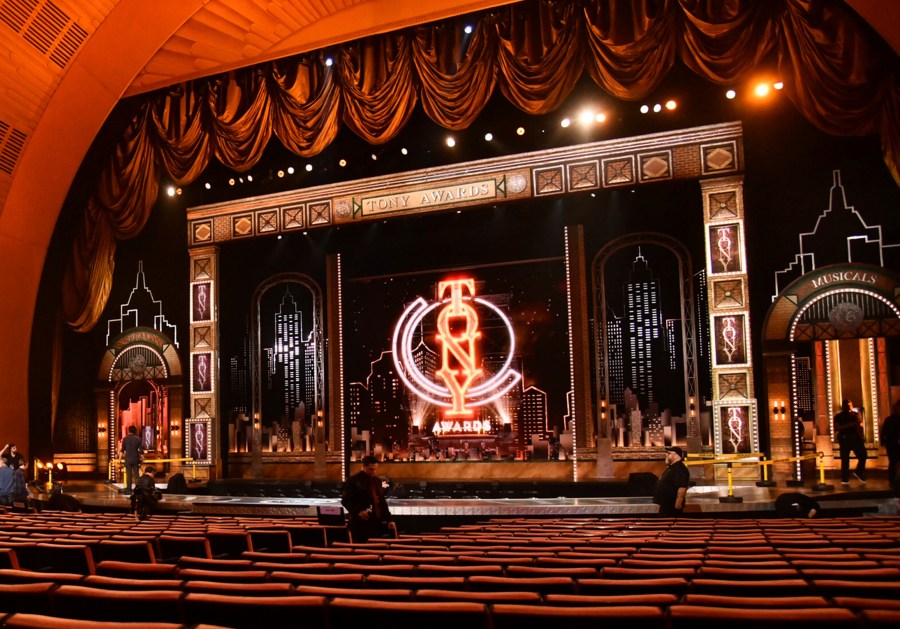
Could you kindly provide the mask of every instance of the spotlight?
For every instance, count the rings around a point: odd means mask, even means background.
[[[287,168],[287,173],[290,174],[294,174],[295,170],[293,166],[291,166]]]
[[[467,34],[471,34],[473,30],[473,27],[470,25],[466,25],[464,29],[464,32]]]
[[[171,197],[176,195],[175,187],[171,185],[167,187],[166,191],[167,195]]]
[[[658,103],[653,106],[653,112],[655,113],[659,113],[662,109],[662,105]]]
[[[484,139],[489,142],[493,140],[493,136],[492,133],[489,132],[485,134]]]
[[[325,64],[327,67],[331,67],[333,64],[333,60],[331,57],[327,57],[325,60]]]
[[[560,123],[563,128],[567,128],[570,126],[571,122],[569,118],[563,118]]]
[[[176,195],[182,195],[183,191],[181,187],[177,187],[175,191]]]
[[[586,126],[592,123],[594,119],[594,112],[588,109],[586,109],[579,113],[578,117],[579,121],[582,125]]]
[[[310,163],[306,164],[305,169],[307,172],[311,172],[313,169],[313,168],[312,164],[308,164]]]
[[[340,159],[339,162],[338,161],[340,167],[344,167],[347,165],[347,161],[344,159]]]
[[[374,152],[372,155],[371,153],[371,158],[373,161],[377,161],[378,158],[376,154]]]
[[[278,240],[281,240],[283,237],[283,235],[279,234],[277,237]]]
[[[732,89],[726,91],[725,95],[727,99],[732,100],[737,97],[736,96],[736,91]]]
[[[228,181],[228,182],[230,186],[234,186],[235,184],[235,180],[234,178],[230,178]]]
[[[205,189],[210,190],[211,188],[211,184],[207,182],[207,183],[204,184]]]
[[[446,144],[447,146],[452,148],[456,145],[456,141],[455,140],[452,136],[448,136],[446,139]]]
[[[598,113],[595,117],[596,122],[601,123],[605,122],[606,120],[606,114],[602,113]]]
[[[649,107],[646,105],[642,105],[640,108],[640,112],[643,114],[647,114],[649,111]]]
[[[516,130],[517,135],[519,136],[523,136],[525,133],[525,129],[522,127],[518,127]]]
[[[239,183],[244,183],[244,181],[243,177],[239,177],[238,180]]]
[[[781,90],[784,88],[784,84],[782,81],[778,81],[773,84],[773,88],[776,90]]]
[[[285,174],[284,170],[278,170],[276,174],[278,178],[283,178]]]
[[[253,179],[252,175],[248,175],[247,177],[247,181],[252,183]]]
[[[668,100],[665,104],[665,108],[670,111],[676,110],[677,106],[677,105],[676,101],[672,100]]]
[[[404,148],[401,148],[401,154],[403,155],[407,155],[408,153],[408,151],[406,147],[402,147]]]
[[[764,83],[760,83],[755,87],[754,92],[758,97],[764,97],[769,94],[770,86]]]

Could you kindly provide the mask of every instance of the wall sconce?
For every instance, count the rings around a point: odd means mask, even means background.
[[[178,420],[172,420],[170,424],[170,431],[172,435],[177,437],[180,427],[177,421]]]
[[[689,398],[689,408],[691,417],[695,416],[696,412],[695,401],[693,397]]]
[[[784,401],[774,401],[773,412],[774,419],[779,419],[780,414],[780,419],[784,420],[786,415],[786,409]]]
[[[253,425],[254,429],[255,429],[259,428],[260,420],[260,415],[257,411],[253,416]]]

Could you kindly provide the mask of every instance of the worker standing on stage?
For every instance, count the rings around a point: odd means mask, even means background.
[[[857,463],[853,476],[862,483],[866,483],[866,467],[867,453],[863,438],[864,432],[862,421],[858,412],[854,411],[851,400],[844,400],[842,404],[842,411],[834,416],[834,430],[839,446],[841,465],[841,483],[845,486],[849,485],[850,473],[850,456],[851,452],[857,457]]]
[[[690,482],[690,473],[684,462],[685,453],[683,449],[677,446],[668,447],[665,460],[667,467],[657,482],[652,501],[659,506],[659,515],[663,517],[677,517],[682,515],[686,500],[686,495]]]

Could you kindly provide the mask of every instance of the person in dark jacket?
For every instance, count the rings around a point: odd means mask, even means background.
[[[162,492],[156,488],[155,477],[156,469],[149,465],[144,469],[144,474],[140,476],[135,486],[131,496],[131,507],[130,512],[134,514],[137,520],[146,520],[156,508],[158,502],[162,496]]]
[[[863,437],[863,425],[859,413],[854,410],[851,400],[843,400],[842,411],[834,416],[833,420],[835,433],[839,446],[841,465],[841,483],[845,486],[849,485],[850,477],[850,456],[851,452],[856,456],[857,462],[853,476],[862,483],[866,483],[866,467],[867,453]]]
[[[684,462],[685,453],[683,449],[677,446],[667,447],[666,458],[666,469],[658,480],[653,496],[653,502],[659,506],[659,515],[663,517],[677,517],[682,515],[686,500],[686,494],[690,484],[690,473]]]
[[[132,486],[139,473],[140,464],[143,454],[143,444],[141,439],[137,434],[137,430],[136,426],[132,425],[128,427],[128,434],[122,440],[120,448],[120,456],[124,461],[124,495],[131,495],[132,491]]]
[[[384,495],[384,488],[382,479],[376,475],[378,460],[373,456],[365,456],[362,461],[363,468],[348,479],[345,485],[341,503],[348,512],[350,518],[349,527],[353,542],[364,542],[373,537],[381,537],[387,535],[396,536],[396,526],[391,520],[391,514]]]

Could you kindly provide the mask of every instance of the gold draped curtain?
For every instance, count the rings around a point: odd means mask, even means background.
[[[740,80],[765,63],[776,63],[789,97],[808,120],[833,135],[880,135],[885,161],[898,182],[900,92],[897,85],[897,56],[866,33],[855,14],[838,0],[529,0],[482,14],[472,35],[464,36],[460,21],[434,23],[348,43],[335,50],[333,67],[325,67],[321,53],[305,54],[190,83],[144,96],[134,119],[108,161],[80,222],[63,287],[64,314],[71,329],[88,332],[100,317],[111,289],[116,243],[139,234],[156,200],[161,175],[185,186],[196,179],[213,158],[241,173],[256,165],[273,136],[298,156],[315,156],[333,141],[342,123],[371,144],[387,143],[404,127],[417,103],[434,122],[449,129],[464,129],[478,116],[496,89],[523,112],[542,115],[559,107],[585,71],[602,89],[621,100],[641,99],[656,87],[678,59],[707,81],[724,84]]]

